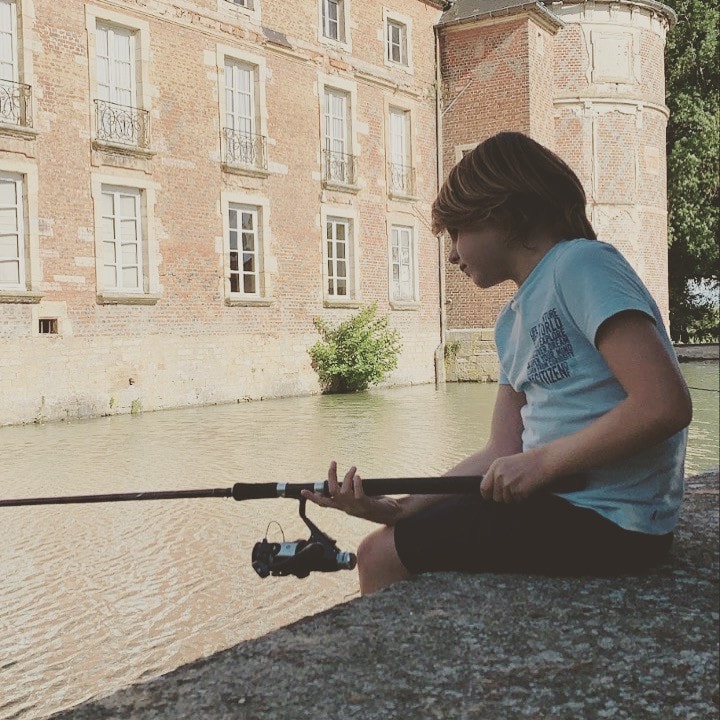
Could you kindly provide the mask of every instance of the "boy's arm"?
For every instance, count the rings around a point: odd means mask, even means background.
[[[342,483],[338,483],[336,463],[330,465],[328,480],[331,497],[303,490],[302,496],[318,505],[342,510],[348,514],[390,526],[402,519],[415,513],[452,495],[412,495],[397,499],[390,496],[373,497],[364,495],[361,480],[354,466],[347,472]],[[510,385],[499,385],[492,418],[490,436],[485,448],[463,460],[445,474],[465,476],[482,475],[496,458],[522,451],[522,420],[520,411],[525,402],[525,395],[515,392]]]
[[[668,438],[688,425],[692,416],[692,406],[688,390],[676,359],[669,354],[659,335],[654,322],[642,312],[626,311],[611,317],[601,325],[596,336],[596,345],[614,375],[625,391],[627,397],[607,413],[577,432],[521,454],[499,459],[488,470],[480,487],[484,497],[506,502],[521,500],[555,479],[575,474],[631,456]]]

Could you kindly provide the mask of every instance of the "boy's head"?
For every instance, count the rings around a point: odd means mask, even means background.
[[[559,241],[580,237],[595,239],[596,235],[586,215],[586,196],[580,180],[564,161],[552,152],[527,136],[516,132],[503,132],[486,139],[453,167],[432,206],[433,231],[437,234],[446,229],[453,238],[459,228],[468,228],[490,223],[502,231],[509,242],[525,243],[534,233],[548,233]]]

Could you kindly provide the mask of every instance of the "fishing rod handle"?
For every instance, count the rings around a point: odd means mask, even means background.
[[[401,494],[475,494],[479,493],[482,476],[444,476],[442,477],[393,478],[374,478],[363,479],[363,489],[366,496]],[[236,483],[232,489],[232,495],[235,500],[259,499],[280,497],[300,499],[303,490],[329,496],[328,480],[315,483]]]

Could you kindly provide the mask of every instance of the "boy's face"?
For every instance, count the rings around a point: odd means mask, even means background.
[[[506,241],[505,235],[494,225],[486,223],[478,226],[460,229],[455,232],[448,261],[458,266],[478,287],[489,288],[511,278],[510,270],[511,248]]]

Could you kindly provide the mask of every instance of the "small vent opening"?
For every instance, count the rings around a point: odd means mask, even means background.
[[[58,322],[57,318],[39,318],[39,334],[58,334]]]

